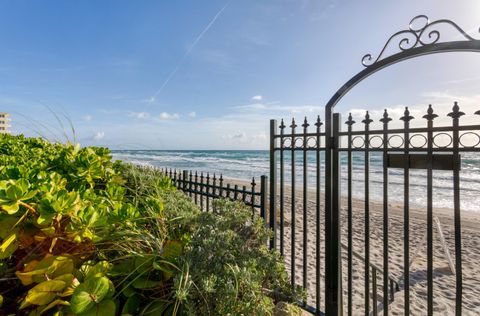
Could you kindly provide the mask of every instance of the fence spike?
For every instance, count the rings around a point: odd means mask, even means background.
[[[367,125],[368,125],[372,122],[374,121],[370,119],[370,116],[368,111],[366,111],[365,119],[361,122]]]
[[[295,122],[295,120],[296,119],[292,118],[292,124],[289,126],[293,129],[295,129],[297,126]]]
[[[413,119],[414,119],[414,117],[410,115],[410,112],[408,107],[405,107],[404,116],[399,119],[405,122],[408,122]]]
[[[386,108],[384,111],[383,118],[379,121],[385,124],[392,120],[389,116]]]
[[[324,124],[321,122],[320,115],[318,115],[317,118],[317,120],[315,124],[316,127],[319,128]]]
[[[348,120],[344,123],[347,124],[349,126],[350,126],[356,123],[353,119],[351,113],[349,113]]]
[[[251,185],[254,186],[256,185],[255,181],[255,177],[252,177],[252,180]]]
[[[452,119],[457,119],[464,115],[465,115],[465,113],[460,111],[460,109],[458,105],[458,102],[455,101],[452,110],[453,111],[446,115],[449,115],[447,116],[454,118]],[[474,114],[480,114],[480,111],[478,111]]]
[[[305,131],[306,131],[308,126],[310,126],[308,123],[307,118],[305,115],[304,122],[302,125],[302,128],[303,126]]]
[[[434,115],[434,111],[431,104],[430,103],[427,111],[427,114],[422,117],[428,120],[428,121],[432,121],[437,117],[439,116],[435,114]]]
[[[286,127],[284,123],[284,121],[285,120],[281,119],[281,123],[279,127],[282,131],[285,127]]]

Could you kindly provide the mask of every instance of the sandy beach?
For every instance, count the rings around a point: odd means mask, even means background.
[[[440,230],[434,224],[434,260],[433,265],[434,315],[453,315],[455,310],[455,276],[450,269],[447,252],[455,263],[453,211],[446,209],[434,209],[434,216],[438,218],[445,243],[441,241]],[[480,315],[480,251],[480,214],[469,212],[462,212],[462,221],[463,315]],[[410,259],[412,260],[410,270],[410,309],[412,315],[422,315],[427,313],[427,278],[426,209],[412,205],[410,209]],[[316,215],[315,192],[308,190],[307,217],[308,238],[306,247],[303,242],[303,194],[301,190],[296,190],[295,256],[296,284],[303,284],[303,249],[307,247],[307,276],[308,304],[315,306],[316,272]],[[400,291],[396,293],[394,301],[388,307],[391,315],[404,315],[403,267],[404,257],[404,237],[403,204],[393,203],[389,205],[389,275],[400,283]],[[383,270],[383,202],[373,201],[370,204],[370,250],[371,262]],[[353,204],[353,250],[364,256],[365,251],[364,220],[364,200],[354,199]],[[364,314],[364,261],[354,257],[353,262],[353,314]],[[285,186],[284,242],[285,260],[288,272],[292,268],[291,252],[291,200],[290,188]],[[324,310],[324,235],[324,209],[322,195],[321,210],[321,253],[320,257],[321,267],[321,309]],[[347,200],[342,198],[341,221],[342,243],[347,245]],[[343,248],[342,255],[344,310],[347,311],[347,251]],[[383,273],[377,273],[377,303],[378,313],[383,312]],[[228,183],[250,186],[247,181],[229,180]],[[370,302],[372,302],[372,293],[370,289]],[[279,230],[276,237],[280,239]]]

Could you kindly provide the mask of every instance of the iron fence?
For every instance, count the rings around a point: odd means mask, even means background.
[[[253,212],[257,212],[265,221],[267,213],[268,185],[268,180],[267,176],[260,176],[260,183],[259,185],[253,177],[249,186],[229,183],[229,181],[224,179],[222,173],[218,177],[214,173],[212,177],[209,173],[198,172],[196,171],[169,169],[164,168],[159,169],[172,180],[174,186],[189,196],[195,204],[199,206],[202,211],[214,211],[212,200],[222,198],[234,201],[240,201],[251,208]]]

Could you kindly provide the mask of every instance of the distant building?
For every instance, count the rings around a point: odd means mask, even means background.
[[[11,120],[10,118],[10,114],[4,112],[0,112],[0,134],[5,133],[10,133],[10,129],[11,125],[9,124]]]

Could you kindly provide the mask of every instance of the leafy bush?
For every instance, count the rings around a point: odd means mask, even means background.
[[[273,305],[280,296],[294,301],[299,298],[290,293],[285,270],[277,253],[269,251],[265,245],[270,234],[258,217],[251,218],[251,211],[240,204],[223,201],[216,202],[217,213],[203,213],[183,194],[175,190],[170,180],[158,171],[112,161],[108,149],[91,147],[83,148],[69,144],[53,144],[42,140],[20,136],[0,135],[0,315],[14,313],[29,315],[100,315],[251,314],[271,314]]]

